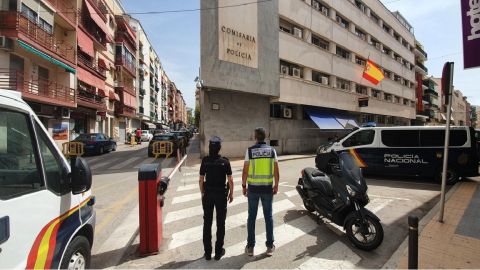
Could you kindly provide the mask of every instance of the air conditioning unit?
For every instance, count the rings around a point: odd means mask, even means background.
[[[292,118],[292,110],[289,108],[284,108],[283,111],[283,117],[286,118]]]
[[[299,78],[302,76],[300,75],[301,73],[299,68],[293,68],[293,76]]]
[[[302,30],[296,27],[294,27],[293,30],[294,36],[296,36],[296,37],[301,39],[303,38],[302,31]]]
[[[326,16],[328,16],[328,9],[324,7],[321,8],[321,13],[325,15]]]
[[[379,43],[377,43],[376,42],[375,47],[380,50],[381,48],[381,44]]]
[[[314,1],[313,2],[313,7],[318,10],[320,9],[320,6],[318,2]]]
[[[321,77],[321,83],[324,85],[328,85],[329,83],[329,81],[327,77]]]
[[[288,70],[289,70],[288,66],[282,65],[281,65],[280,69],[280,73],[284,75],[288,75]]]
[[[13,40],[10,38],[4,36],[0,36],[0,49],[11,50],[13,50]]]

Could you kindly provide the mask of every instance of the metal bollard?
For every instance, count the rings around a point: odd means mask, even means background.
[[[411,269],[418,269],[418,217],[414,216],[409,216],[408,218],[409,230],[409,237],[408,258],[408,268]]]
[[[162,215],[163,197],[157,197],[158,191],[161,181],[161,169],[160,164],[145,164],[140,167],[138,175],[139,187],[139,213],[140,235],[140,243],[139,252],[141,256],[145,256],[158,253],[163,237],[163,226]]]

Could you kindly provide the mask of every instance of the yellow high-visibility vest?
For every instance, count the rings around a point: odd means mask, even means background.
[[[274,179],[274,168],[275,156],[273,148],[265,144],[260,144],[252,147],[248,149],[249,161],[249,168],[247,180],[247,183],[252,186],[272,186]]]

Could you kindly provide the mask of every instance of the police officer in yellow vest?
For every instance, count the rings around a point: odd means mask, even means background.
[[[275,249],[274,243],[272,210],[273,196],[278,193],[279,175],[278,161],[275,149],[265,143],[266,133],[264,128],[256,128],[255,133],[256,145],[249,148],[246,153],[242,178],[242,182],[243,194],[248,197],[248,216],[247,227],[248,231],[247,244],[245,251],[247,255],[254,256],[255,236],[255,225],[259,202],[261,199],[266,228],[266,236],[267,256],[272,256]]]

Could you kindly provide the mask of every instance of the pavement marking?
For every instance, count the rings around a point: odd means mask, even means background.
[[[389,199],[396,200],[409,201],[411,200],[407,198],[393,197],[384,196],[376,195],[371,194],[373,195],[369,195],[367,196],[377,198]]]
[[[95,164],[89,167],[93,170],[95,170],[110,163],[111,161],[112,160]]]
[[[171,204],[175,204],[192,201],[195,200],[199,200],[201,199],[201,195],[200,192],[196,192],[198,193],[194,193],[181,196],[175,197],[173,199],[171,203]]]
[[[288,198],[289,196],[289,198],[294,196],[299,195],[297,190],[295,189],[288,191],[284,193]]]
[[[308,216],[303,216],[283,224],[274,227],[275,245],[277,249],[286,246],[301,237],[315,230],[319,226],[316,222]],[[245,245],[245,240],[225,248],[227,252],[226,253],[222,260],[216,262],[206,261],[202,258],[181,268],[187,269],[196,268],[207,269],[211,269],[210,265],[215,265],[215,268],[232,268],[232,265],[223,265],[230,263],[225,258],[237,257],[244,254]],[[257,245],[255,248],[255,254],[259,255],[264,253],[267,249],[262,245]],[[265,232],[256,236],[256,239],[263,241],[267,237]],[[247,255],[245,255],[246,259]]]
[[[324,269],[350,269],[357,268],[356,265],[362,259],[346,245],[339,241],[337,241],[325,249],[318,253],[313,257],[300,265],[297,269],[319,269],[320,267]]]
[[[151,158],[147,158],[145,159],[140,163],[134,166],[133,168],[137,169],[141,167],[141,165],[146,164],[150,164],[155,163],[154,160],[155,162],[155,158],[149,157]]]
[[[138,193],[138,192],[137,188],[134,188],[122,199],[111,205],[110,209],[109,207],[103,210],[109,210],[107,215],[102,219],[100,223],[97,223],[95,229],[95,233],[100,234],[104,228],[113,218],[121,209],[124,205],[131,201]]]
[[[194,182],[198,182],[199,180],[199,174],[197,173],[194,174],[197,176],[191,177],[182,177],[180,181],[183,184]],[[235,182],[238,179],[242,180],[240,176],[243,174],[241,172],[239,173],[233,173],[232,175]]]
[[[164,220],[164,224],[167,224],[176,221],[196,216],[200,216],[203,215],[203,207],[201,206],[194,206],[196,207],[192,207],[176,211],[168,212]],[[244,196],[237,196],[239,197],[234,197],[234,199],[231,204],[230,202],[227,207],[232,207],[238,205],[248,202],[248,199]]]
[[[191,184],[185,184],[183,185],[178,187],[177,190],[178,192],[192,190],[199,189],[198,178],[196,180],[197,183]],[[234,178],[233,182],[236,183],[242,182],[241,181],[241,179],[239,178]]]
[[[171,237],[172,239],[168,246],[168,251],[200,240],[203,238],[203,223],[202,225],[193,227],[179,232],[173,233]],[[245,225],[248,217],[248,210],[243,212],[232,216],[227,216],[225,227],[226,231],[231,229]],[[272,210],[272,215],[294,207],[296,206],[293,203],[287,199],[273,203]],[[257,220],[261,220],[264,218],[262,214],[262,210],[258,209],[260,214],[257,214]],[[215,222],[212,227],[212,231],[216,230]]]
[[[116,170],[125,168],[128,165],[135,162],[136,161],[142,158],[143,157],[132,157],[128,159],[121,162],[116,165],[109,168],[111,170]]]
[[[369,209],[371,212],[376,213],[378,212],[389,204],[395,200],[391,199],[388,199],[378,198],[376,199],[372,199],[370,203],[365,206],[365,208]]]

